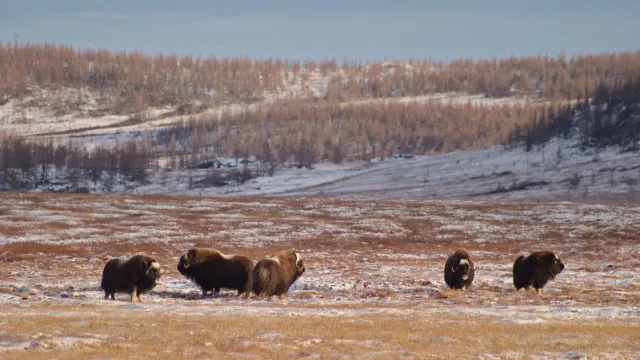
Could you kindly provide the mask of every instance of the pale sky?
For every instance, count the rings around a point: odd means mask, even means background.
[[[445,60],[463,57],[481,58],[546,54],[556,56],[564,48],[566,55],[640,49],[640,1],[613,0],[609,1],[577,0],[438,0],[327,0],[323,1],[291,0],[185,0],[179,1],[157,0],[121,0],[99,1],[75,0],[0,0],[0,41],[47,42],[72,45],[81,48],[107,48],[113,50],[139,50],[149,54],[175,52],[181,54],[228,56],[247,56],[254,58],[320,59],[333,57],[366,60],[426,58]]]

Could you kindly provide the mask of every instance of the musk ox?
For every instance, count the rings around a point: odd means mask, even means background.
[[[529,289],[532,285],[539,295],[543,288],[549,280],[553,280],[557,275],[563,271],[564,265],[558,256],[550,251],[538,251],[532,253],[527,257],[523,256],[519,256],[516,260],[513,266],[513,279],[515,288],[519,290],[522,288]]]
[[[277,294],[282,299],[287,292],[289,288],[305,271],[305,266],[301,256],[291,249],[280,251],[269,257],[261,259],[256,265],[253,271],[253,292],[264,299]]]
[[[462,248],[454,252],[447,260],[445,264],[444,275],[445,282],[450,288],[457,289],[462,289],[463,291],[473,283],[475,269],[474,264],[467,250]]]
[[[105,293],[106,300],[110,294],[112,300],[115,300],[115,292],[126,292],[131,294],[132,303],[137,296],[139,302],[142,302],[142,294],[151,290],[156,286],[158,281],[163,273],[160,268],[160,264],[154,259],[145,255],[136,255],[129,259],[115,258],[108,261],[104,268],[102,277],[101,286]]]
[[[208,291],[213,291],[214,298],[221,288],[233,289],[238,291],[238,296],[245,298],[250,296],[252,284],[252,273],[254,268],[254,264],[248,257],[240,255],[226,255],[217,250],[208,248],[194,248],[187,251],[180,259],[177,268],[182,275],[195,282],[202,290],[202,297],[203,299]]]

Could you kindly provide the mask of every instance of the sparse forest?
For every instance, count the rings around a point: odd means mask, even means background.
[[[37,89],[57,91],[70,88],[85,89],[98,96],[99,108],[88,115],[129,114],[132,122],[144,121],[140,114],[153,107],[173,106],[186,120],[140,136],[136,141],[86,149],[79,143],[60,143],[45,136],[32,140],[0,133],[0,189],[27,189],[55,181],[66,181],[69,190],[82,191],[88,182],[102,183],[108,192],[115,184],[145,183],[148,169],[159,167],[174,169],[196,169],[219,155],[239,159],[255,156],[266,166],[253,172],[269,173],[286,164],[309,166],[317,162],[341,162],[385,157],[397,154],[422,155],[524,142],[529,149],[553,136],[567,134],[577,114],[585,118],[580,129],[585,145],[605,145],[621,142],[633,149],[639,134],[638,111],[640,51],[567,57],[563,55],[481,60],[460,59],[445,63],[426,59],[401,62],[313,61],[303,62],[279,59],[253,60],[245,58],[197,58],[172,54],[151,56],[136,52],[112,52],[104,50],[79,50],[63,45],[0,44],[0,104],[26,97]],[[491,104],[443,102],[416,100],[395,101],[401,97],[426,95],[445,92],[483,94],[488,98],[512,98],[520,101]],[[60,112],[70,112],[83,105],[82,92],[76,100],[57,103]],[[227,104],[250,104],[254,106],[214,113],[204,110]],[[242,182],[256,175],[248,170],[238,170],[233,178]],[[225,183],[221,175],[213,173],[207,178],[212,184]]]
[[[274,160],[281,164],[291,162],[307,165],[323,161],[338,163],[343,161],[362,160],[399,154],[423,155],[463,149],[483,148],[502,143],[515,125],[524,125],[538,105],[514,106],[510,105],[494,106],[480,106],[469,104],[456,105],[433,102],[404,104],[391,102],[385,103],[381,102],[353,105],[327,102],[315,103],[293,101],[263,106],[253,110],[234,114],[226,114],[218,118],[206,115],[196,116],[161,133],[160,143],[178,143],[180,149],[206,157],[215,154],[230,156],[242,156],[255,155],[267,161]]]
[[[0,190],[21,190],[25,191],[40,187],[46,187],[57,184],[65,184],[64,191],[79,192],[88,192],[88,183],[100,184],[105,192],[110,192],[117,185],[125,186],[132,183],[144,184],[147,180],[148,171],[152,166],[153,155],[148,143],[132,141],[113,147],[97,147],[91,150],[87,149],[79,143],[55,144],[52,140],[44,143],[30,141],[17,137],[5,137],[0,140]]]
[[[510,136],[510,143],[517,143],[524,142],[527,149],[531,149],[533,145],[545,143],[554,136],[561,136],[568,137],[573,129],[578,132],[583,146],[590,147],[598,147],[614,145],[619,145],[631,151],[637,150],[640,143],[640,77],[636,76],[627,80],[617,87],[603,84],[598,87],[592,97],[583,100],[575,106],[567,106],[561,109],[553,111],[549,109],[535,112],[532,120],[523,127],[517,126]]]
[[[616,86],[640,71],[640,51],[577,56],[568,58],[562,54],[556,57],[544,56],[480,60],[462,59],[445,62],[426,59],[403,62],[365,62],[329,59],[320,62],[279,59],[252,60],[247,58],[228,58],[181,56],[170,54],[150,56],[137,52],[114,52],[97,49],[79,50],[69,46],[48,44],[9,44],[0,44],[0,100],[25,96],[34,88],[89,87],[103,95],[104,111],[118,114],[136,112],[152,106],[179,105],[198,100],[206,107],[229,102],[254,102],[266,96],[291,91],[291,85],[297,85],[301,93],[289,95],[303,97],[310,95],[305,91],[315,76],[326,76],[328,81],[321,98],[330,101],[347,101],[368,98],[412,96],[451,91],[471,93],[485,93],[494,98],[521,93],[552,101],[570,100],[592,94],[598,85]]]

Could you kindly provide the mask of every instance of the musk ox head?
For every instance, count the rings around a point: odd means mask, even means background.
[[[186,252],[180,259],[177,268],[180,273],[184,275],[186,270],[187,269],[194,263],[194,259],[196,255],[194,250],[192,249]]]
[[[456,289],[466,289],[473,281],[475,269],[474,264],[466,249],[459,249],[448,258],[445,266],[444,273],[445,281],[449,287]]]
[[[159,263],[154,261],[146,265],[147,267],[145,274],[148,276],[153,276],[158,278],[162,275],[164,274],[164,270],[162,270]]]
[[[146,256],[142,258],[141,264],[143,273],[145,277],[151,279],[155,280],[159,279],[164,274],[164,270],[162,270],[160,264],[152,258]]]
[[[475,270],[470,263],[470,259],[464,258],[459,258],[457,263],[454,263],[454,264],[451,269],[452,272],[459,275],[462,280],[466,280],[468,279],[471,272],[475,271]]]
[[[544,271],[547,276],[549,280],[554,280],[555,276],[561,273],[564,269],[564,265],[559,257],[554,253],[550,251],[542,251],[531,254],[536,260],[537,265]]]

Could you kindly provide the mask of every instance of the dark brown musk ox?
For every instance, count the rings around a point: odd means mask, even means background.
[[[161,270],[160,265],[155,259],[145,255],[140,254],[134,256],[129,259],[117,258],[110,259],[106,264],[103,271],[101,286],[105,293],[105,299],[108,299],[110,294],[112,300],[115,300],[115,292],[126,292],[131,294],[131,301],[133,302],[136,296],[141,303],[143,293],[147,292],[155,288],[161,276],[164,272]]]
[[[253,292],[257,295],[263,298],[269,298],[275,295],[283,298],[292,284],[305,272],[305,266],[301,256],[292,249],[282,250],[269,257],[261,259],[256,265],[253,271]]]
[[[523,288],[529,289],[532,285],[539,295],[549,280],[553,280],[558,274],[562,272],[565,266],[557,255],[550,251],[538,251],[531,253],[528,257],[520,256],[515,260],[513,267],[513,279],[515,288],[519,290]]]
[[[187,278],[195,282],[202,289],[202,297],[203,299],[208,291],[213,291],[214,298],[219,293],[221,288],[226,288],[238,291],[238,296],[245,298],[250,296],[252,285],[252,273],[254,269],[254,264],[248,257],[241,255],[226,255],[215,249],[207,248],[192,248],[185,253],[180,259],[177,268],[180,273]]]
[[[474,278],[475,269],[474,264],[467,250],[462,248],[457,250],[456,250],[454,254],[450,255],[445,264],[444,273],[444,278],[446,283],[450,288],[457,289],[462,289],[463,291],[470,286]]]

